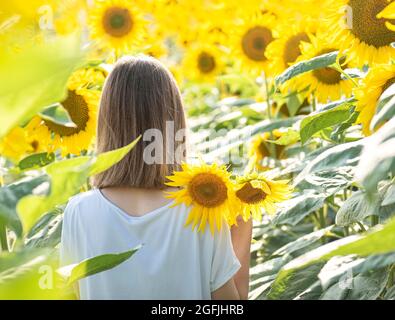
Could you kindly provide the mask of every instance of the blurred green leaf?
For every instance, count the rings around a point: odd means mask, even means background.
[[[135,254],[142,247],[140,245],[130,250],[122,253],[112,254],[106,254],[97,256],[83,261],[79,263],[63,267],[58,269],[58,273],[67,279],[68,286],[69,285],[83,278],[105,271],[113,268],[117,266],[127,260]]]
[[[18,164],[18,167],[22,170],[37,168],[45,166],[55,161],[55,155],[56,154],[52,153],[42,152],[44,153],[38,153],[30,155],[21,160]]]
[[[19,237],[22,233],[22,227],[21,222],[17,213],[16,207],[19,200],[20,199],[28,195],[32,194],[33,190],[39,187],[45,187],[48,183],[48,177],[44,176],[32,177],[28,177],[20,180],[16,182],[0,188],[0,216],[8,227],[15,231]]]
[[[20,52],[4,51],[0,58],[0,103],[0,137],[4,135],[13,127],[21,124],[40,111],[44,107],[60,101],[64,99],[66,95],[66,87],[69,76],[78,65],[82,63],[83,57],[80,47],[80,43],[77,37],[67,37],[63,38],[59,38],[48,43],[39,44],[35,46],[24,48]]]
[[[299,141],[300,140],[300,136],[298,131],[291,128],[287,128],[289,129],[284,133],[282,135],[279,139],[275,140],[270,140],[268,141],[278,145],[284,145],[284,146],[293,144]]]
[[[23,224],[23,230],[27,233],[37,220],[46,212],[50,211],[57,205],[67,202],[70,197],[79,192],[82,185],[87,182],[88,177],[95,175],[106,170],[121,160],[127,153],[131,151],[140,138],[138,138],[128,145],[122,148],[104,153],[97,156],[84,156],[55,162],[44,168],[51,179],[51,190],[49,195],[33,195],[21,198],[17,206],[17,209]]]

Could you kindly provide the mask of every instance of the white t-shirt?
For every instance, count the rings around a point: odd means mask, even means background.
[[[106,198],[99,190],[95,189],[72,198],[67,205],[64,216],[60,256],[62,265],[77,263],[85,259],[104,254],[124,252],[142,244],[142,248],[129,259],[113,269],[93,275],[79,281],[80,299],[211,299],[211,293],[227,282],[240,269],[240,264],[235,255],[232,247],[229,228],[223,227],[221,231],[212,235],[208,227],[203,234],[192,231],[191,226],[184,227],[189,209],[183,205],[170,208],[171,203],[137,218],[129,215]]]

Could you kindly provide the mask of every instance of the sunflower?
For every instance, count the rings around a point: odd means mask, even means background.
[[[377,15],[377,19],[390,19],[394,20],[395,18],[395,2],[393,2],[390,4],[382,11]],[[395,25],[388,21],[386,21],[386,27],[390,30],[395,31]]]
[[[280,130],[275,129],[271,132],[265,132],[254,137],[251,143],[248,153],[249,158],[251,159],[251,163],[255,166],[260,170],[265,170],[269,169],[268,166],[262,164],[263,161],[269,159],[267,158],[284,159],[285,157],[285,146],[275,144],[267,141],[279,139],[283,134]]]
[[[238,177],[235,189],[235,194],[241,208],[240,211],[243,218],[246,222],[251,216],[255,220],[261,220],[263,211],[272,216],[276,211],[276,204],[285,200],[290,199],[293,190],[288,181],[284,180],[280,180],[276,181],[266,178],[264,174],[259,174],[254,172],[250,174],[239,178]]]
[[[386,27],[386,22],[394,24],[395,20],[388,20],[381,18],[377,18],[378,14],[385,9],[388,4],[387,0],[338,0],[331,4],[331,10],[328,14],[328,23],[333,28],[329,30],[329,34],[333,34],[333,42],[339,44],[341,52],[346,52],[349,59],[355,61],[360,67],[366,64],[387,63],[390,59],[394,57],[395,49],[391,47],[391,43],[395,42],[395,34]]]
[[[343,79],[340,72],[330,67],[326,67],[308,72],[302,74],[292,79],[283,85],[281,89],[282,91],[287,90],[301,92],[306,90],[306,95],[310,98],[313,93],[319,102],[323,103],[340,99],[343,95],[348,97],[352,94],[353,83],[347,79]],[[318,36],[311,38],[311,43],[305,43],[302,47],[302,54],[298,59],[298,61],[309,60],[315,57],[331,52],[338,51],[337,47],[325,41],[322,34]],[[351,67],[343,62],[342,67],[345,69]]]
[[[89,11],[89,24],[91,31],[91,38],[99,41],[104,47],[112,49],[118,54],[126,51],[130,51],[132,47],[139,44],[144,37],[145,30],[145,26],[141,11],[134,1],[126,0],[111,0],[105,1],[95,0],[93,7]]]
[[[28,138],[29,138],[25,130],[20,127],[16,127],[11,130],[6,136],[1,139],[0,144],[0,154],[5,157],[13,161],[17,161],[24,157],[27,154],[33,151],[34,147],[30,142]]]
[[[357,100],[357,106],[356,110],[360,112],[357,122],[362,124],[364,135],[371,135],[370,123],[375,113],[378,101],[383,92],[395,83],[395,64],[389,64],[387,65],[379,65],[371,68],[359,87],[355,91],[355,96]]]
[[[41,120],[39,117],[34,117],[26,127],[15,127],[4,137],[0,143],[0,154],[6,157],[11,160],[16,162],[29,155],[34,153],[45,152],[50,152],[54,151],[50,147],[50,140],[46,132],[41,126],[41,129],[38,125]]]
[[[171,181],[167,183],[168,186],[181,188],[179,191],[169,192],[167,197],[175,199],[175,205],[183,203],[188,206],[192,206],[190,213],[184,226],[186,226],[192,223],[192,228],[198,227],[198,231],[204,232],[206,226],[208,221],[211,233],[214,233],[215,225],[219,231],[222,226],[222,220],[224,219],[231,225],[236,224],[236,213],[234,210],[235,199],[233,191],[233,185],[230,176],[225,167],[214,164],[210,165],[202,163],[201,165],[194,165],[182,164],[182,171],[176,172],[167,178]]]
[[[190,79],[194,80],[207,81],[213,81],[217,75],[219,75],[224,69],[225,65],[222,59],[221,51],[214,46],[204,45],[206,46],[199,46],[196,48],[186,51],[186,55],[183,62],[183,69]]]
[[[297,60],[302,53],[301,48],[303,42],[311,42],[310,38],[316,31],[316,24],[312,21],[294,21],[290,27],[288,24],[280,24],[277,30],[277,38],[267,46],[266,57],[269,59],[270,63],[271,74],[277,75],[281,73],[297,61]]]
[[[68,126],[57,123],[47,119],[44,119],[36,125],[42,127],[46,130],[47,136],[52,138],[53,149],[60,149],[63,156],[70,154],[79,154],[90,147],[91,143],[96,131],[97,116],[97,108],[99,100],[99,91],[88,89],[90,85],[94,84],[97,79],[93,78],[91,72],[83,69],[75,72],[69,80],[68,85],[68,91],[66,99],[60,103],[67,111],[74,125]]]
[[[248,71],[255,76],[259,75],[263,72],[267,73],[269,70],[269,61],[265,55],[267,47],[274,39],[273,31],[276,20],[272,14],[259,12],[245,18],[240,26],[237,27],[231,42],[232,49],[239,62],[242,69]]]

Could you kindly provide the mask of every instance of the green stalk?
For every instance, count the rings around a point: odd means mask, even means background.
[[[379,217],[377,215],[373,215],[371,218],[372,226],[375,226],[379,224]]]
[[[344,75],[345,78],[349,80],[353,83],[355,87],[358,87],[358,83],[356,82],[354,78],[350,77],[341,67],[337,62],[336,64],[332,65],[333,70],[334,69],[343,75]]]
[[[8,245],[7,234],[7,230],[5,225],[1,220],[0,223],[0,246],[2,253],[3,251],[7,251],[9,250]]]
[[[266,74],[263,74],[265,85],[266,94],[267,106],[267,111],[268,119],[270,119],[272,118],[271,109],[271,102],[269,89],[269,85],[267,79]]]

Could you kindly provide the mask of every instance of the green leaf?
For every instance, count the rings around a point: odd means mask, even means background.
[[[306,117],[302,120],[301,125],[300,135],[302,143],[305,143],[309,139],[316,133],[324,129],[341,123],[349,119],[350,115],[350,105],[342,105],[335,108],[325,111],[316,113]]]
[[[33,227],[25,239],[25,247],[28,248],[46,248],[44,247],[52,248],[56,247],[60,242],[61,238],[62,224],[62,219],[61,210],[56,210],[44,215],[39,220]]]
[[[18,167],[22,170],[37,168],[45,166],[55,161],[55,154],[53,153],[49,153],[46,152],[42,153],[38,153],[31,155],[28,156],[23,159],[18,163]]]
[[[362,257],[366,257],[370,255],[382,255],[394,253],[395,249],[395,219],[392,219],[385,225],[363,235],[354,235],[326,244],[293,260],[282,268],[273,284],[273,289],[274,295],[280,295],[288,288],[289,282],[294,276],[308,267],[316,265],[328,260],[334,257],[339,256],[356,255]]]
[[[282,135],[279,139],[275,140],[270,140],[267,142],[271,142],[278,145],[282,145],[284,146],[293,144],[299,141],[300,140],[300,136],[298,131],[291,128],[287,128],[289,129],[284,133]]]
[[[395,84],[393,84],[383,93],[379,100],[378,105],[376,109],[376,113],[373,118],[370,125],[370,130],[375,131],[381,126],[391,119],[395,116]]]
[[[314,58],[310,60],[300,62],[290,67],[279,76],[275,80],[277,86],[282,84],[298,75],[302,74],[306,72],[327,67],[332,65],[336,63],[336,60],[338,55],[338,51],[328,53]]]
[[[298,185],[300,183],[304,180],[309,178],[310,175],[315,173],[342,167],[354,167],[358,164],[363,147],[366,141],[364,140],[358,140],[360,141],[353,142],[337,145],[325,151],[320,154],[306,166],[304,170],[296,177],[294,181],[294,185]]]
[[[373,196],[377,191],[377,186],[380,181],[389,178],[391,173],[393,177],[395,173],[395,118],[393,118],[366,140],[365,147],[361,156],[361,160],[356,171],[356,179],[361,182],[367,191]]]
[[[279,256],[287,254],[292,254],[306,247],[310,247],[311,246],[319,240],[326,236],[328,236],[331,234],[331,230],[335,227],[333,225],[326,228],[322,229],[316,231],[303,236],[294,241],[289,243],[275,251],[272,255],[273,256]]]
[[[69,76],[78,65],[82,63],[83,56],[80,47],[80,43],[78,37],[59,37],[55,40],[50,42],[22,48],[19,52],[10,51],[4,51],[0,58],[0,81],[1,85],[0,90],[0,137],[4,135],[12,128],[23,123],[37,113],[44,107],[60,101],[64,99],[66,95],[66,87]]]
[[[0,188],[0,218],[5,222],[8,227],[15,231],[19,237],[22,233],[22,226],[19,218],[17,212],[16,207],[19,200],[20,199],[32,193],[34,189],[45,187],[48,183],[48,177],[44,176],[40,176],[38,177],[28,177],[20,180],[14,183]]]
[[[391,287],[387,290],[387,291],[383,299],[386,300],[395,300],[395,285]]]
[[[395,203],[395,184],[393,184],[389,186],[389,187],[386,191],[384,195],[383,202],[382,201],[382,206],[385,206],[390,205]]]
[[[320,298],[320,300],[364,300],[362,301],[371,300],[376,300],[384,289],[388,280],[388,273],[385,269],[383,270],[375,270],[354,276],[349,278],[349,283],[338,282],[327,290]]]
[[[340,282],[343,288],[353,289],[353,285],[352,281],[355,276],[361,274],[363,275],[371,271],[375,271],[375,273],[387,273],[384,269],[395,262],[395,253],[390,253],[386,254],[373,255],[366,257],[359,257],[355,255],[340,256],[336,256],[330,259],[321,270],[318,276],[322,285],[325,290],[335,284]],[[379,270],[385,272],[376,272]]]
[[[130,250],[125,252],[114,254],[106,254],[87,259],[79,263],[63,267],[58,269],[58,273],[64,277],[68,278],[67,283],[69,285],[79,280],[84,278],[104,271],[109,270],[119,265],[134,255],[142,246],[140,245]]]
[[[283,202],[279,211],[272,221],[273,225],[280,225],[284,224],[295,225],[298,223],[308,215],[322,207],[327,196],[320,194],[316,194],[310,191],[310,192],[307,191],[303,194]]]
[[[43,119],[68,127],[76,127],[76,124],[74,124],[67,111],[60,103],[57,103],[53,105],[46,108],[41,112],[40,113],[40,117]]]
[[[29,231],[36,221],[45,213],[55,208],[55,206],[67,202],[70,197],[79,192],[82,185],[87,182],[88,177],[95,175],[106,170],[121,160],[133,148],[140,138],[140,137],[128,145],[122,148],[104,153],[97,156],[84,156],[55,162],[44,168],[51,180],[51,190],[49,195],[33,195],[22,198],[18,204],[17,209],[22,221],[25,232]]]
[[[380,201],[379,197],[375,197],[374,201],[370,201],[367,197],[365,192],[361,191],[357,191],[350,196],[343,204],[337,213],[336,218],[336,224],[341,226],[345,226],[350,225],[357,222],[362,222],[366,217],[379,214]]]

